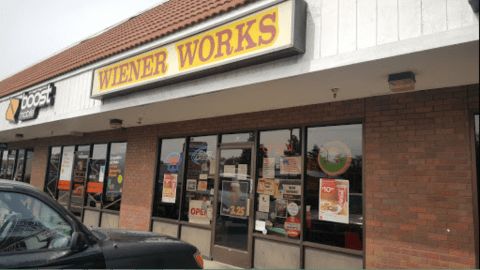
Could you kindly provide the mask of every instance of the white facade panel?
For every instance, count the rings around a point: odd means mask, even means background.
[[[338,30],[339,8],[339,0],[322,0],[322,33],[321,48],[322,52],[320,56],[325,57],[338,54]]]
[[[385,44],[394,42],[399,40],[398,29],[398,0],[378,0],[377,3],[377,27],[378,31],[377,40],[377,45]]]
[[[357,0],[357,48],[362,49],[375,46],[377,41],[377,0]]]
[[[422,0],[422,24],[423,28],[422,33],[424,35],[428,35],[448,30],[447,29],[447,0]]]
[[[339,3],[339,53],[343,53],[348,52],[355,51],[357,47],[357,10],[357,0],[340,0]]]
[[[449,30],[469,26],[474,24],[478,24],[478,14],[472,13],[472,8],[468,2],[469,1],[455,0],[447,0],[447,21],[448,25],[447,26]]]
[[[399,0],[399,33],[399,39],[403,40],[420,37],[422,34],[422,5],[421,1],[417,0]]]

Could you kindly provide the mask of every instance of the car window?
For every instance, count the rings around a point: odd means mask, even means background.
[[[41,201],[27,195],[11,192],[0,192],[0,254],[5,253],[43,249],[64,248],[70,245],[72,230],[71,226],[55,211]]]

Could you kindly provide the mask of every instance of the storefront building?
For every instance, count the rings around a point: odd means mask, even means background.
[[[479,44],[478,1],[458,0],[374,1],[265,0],[261,1],[236,0],[218,1],[171,0],[76,45],[5,80],[0,83],[0,112],[6,112],[0,120],[0,178],[27,182],[45,191],[89,226],[113,227],[152,231],[180,238],[197,246],[204,257],[246,268],[479,268],[478,156],[479,130]]]

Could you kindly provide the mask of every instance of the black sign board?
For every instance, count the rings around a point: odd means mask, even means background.
[[[55,88],[54,84],[49,84],[47,86],[31,92],[26,92],[21,96],[11,99],[6,114],[6,119],[13,123],[17,123],[19,120],[22,121],[32,120],[37,118],[39,109],[45,107],[52,106],[54,103]]]
[[[0,143],[0,150],[7,150],[8,148],[8,144],[6,143]]]

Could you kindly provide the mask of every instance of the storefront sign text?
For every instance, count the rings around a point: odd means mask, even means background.
[[[302,1],[290,0],[274,6],[188,38],[171,43],[159,48],[95,70],[92,92],[92,98],[102,98],[116,95],[118,91],[128,92],[139,91],[138,87],[146,85],[160,85],[179,77],[186,80],[197,77],[200,73],[211,74],[213,69],[225,66],[229,69],[252,65],[246,61],[268,55],[271,60],[301,53],[305,51],[304,39],[305,16],[304,11],[301,7]],[[234,62],[236,67],[230,67]],[[303,15],[299,16],[299,9]]]
[[[13,123],[17,123],[19,121],[25,121],[29,120],[36,119],[38,115],[39,108],[46,107],[53,105],[54,100],[55,88],[54,84],[50,84],[45,87],[31,92],[26,92],[20,97],[10,99],[10,103],[7,110],[5,119]]]

